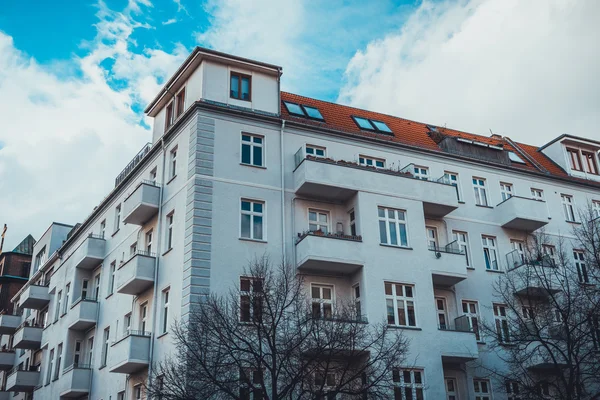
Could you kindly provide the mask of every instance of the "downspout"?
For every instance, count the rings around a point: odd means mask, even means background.
[[[158,277],[161,240],[162,236],[161,228],[163,217],[162,215],[163,211],[163,200],[166,164],[166,149],[163,136],[161,139],[161,143],[163,155],[161,178],[161,185],[159,199],[158,220],[156,226],[157,241],[156,252],[156,256],[154,266],[154,284],[153,293],[152,316],[152,324],[156,329],[157,323],[156,317],[157,309],[157,302],[159,301],[157,297],[158,287]],[[150,358],[148,373],[148,386],[151,386],[151,379],[153,371],[153,359],[154,345],[156,338],[153,333],[150,343],[149,360]]]
[[[281,205],[282,221],[281,225],[282,229],[282,248],[283,262],[287,264],[286,249],[286,226],[285,222],[286,218],[285,207],[285,190],[284,157],[284,138],[285,120],[282,119],[280,142],[280,165],[281,187]]]

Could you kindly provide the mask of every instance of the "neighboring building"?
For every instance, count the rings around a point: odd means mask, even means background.
[[[13,312],[13,303],[10,301],[27,281],[29,277],[32,258],[33,247],[35,243],[35,239],[29,234],[12,251],[0,253],[0,314],[9,314]]]
[[[282,68],[197,47],[145,111],[154,120],[153,139],[117,177],[115,189],[71,232],[56,225],[35,245],[34,256],[48,245],[47,258],[35,264],[28,284],[12,299],[21,308],[33,310],[26,323],[2,338],[20,350],[15,370],[3,374],[4,391],[21,392],[13,399],[75,397],[94,399],[142,399],[142,386],[154,364],[174,352],[171,323],[186,317],[207,292],[222,293],[238,283],[242,269],[255,255],[283,256],[295,264],[309,286],[329,287],[335,300],[360,294],[361,314],[373,322],[385,320],[402,329],[411,340],[411,354],[427,388],[426,399],[507,399],[471,361],[479,359],[489,367],[502,368],[501,362],[486,350],[485,338],[471,332],[481,318],[493,319],[492,281],[508,268],[506,254],[516,250],[530,232],[543,227],[551,235],[569,231],[578,218],[576,208],[593,201],[600,208],[599,142],[564,134],[541,149],[498,136],[480,136],[312,99],[279,91]]]

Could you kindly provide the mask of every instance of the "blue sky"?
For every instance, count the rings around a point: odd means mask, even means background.
[[[600,139],[600,80],[596,79],[600,67],[599,26],[600,2],[593,0],[371,0],[251,0],[24,0],[4,2],[0,11],[0,222],[9,224],[5,248],[11,248],[30,232],[37,238],[54,221],[74,224],[83,220],[114,186],[114,178],[150,137],[152,120],[144,116],[142,110],[196,45],[283,66],[282,88],[287,91],[489,136],[490,131],[538,146],[565,132]]]

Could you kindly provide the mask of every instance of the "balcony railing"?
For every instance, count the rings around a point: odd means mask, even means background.
[[[142,148],[127,165],[115,179],[115,187],[119,185],[133,170],[144,158],[150,151],[152,147],[152,143],[146,143]]]
[[[13,374],[20,371],[33,372],[40,372],[41,368],[41,365],[31,365],[27,368],[25,368],[24,364],[20,363],[7,372],[6,376],[14,375]]]
[[[130,336],[134,336],[151,337],[152,333],[148,331],[138,330],[134,330],[128,329],[122,336],[113,343],[113,345],[125,339]]]
[[[459,245],[457,240],[454,241],[449,243],[444,246],[434,245],[436,246],[428,246],[428,249],[431,251],[447,253],[452,254],[464,254]]]
[[[524,253],[517,250],[514,250],[506,254],[508,269],[511,270],[517,268],[524,265],[527,265],[543,267],[547,267],[551,268],[556,266],[554,260],[551,256],[547,255],[541,255],[537,257],[533,258],[527,258]]]
[[[453,324],[438,325],[439,330],[447,331],[466,332],[474,333],[474,330],[470,326],[468,316],[464,315],[458,317],[454,319]]]
[[[310,236],[329,238],[335,239],[346,240],[361,242],[363,237],[360,235],[348,235],[341,233],[334,233],[328,232],[326,233],[320,230],[317,231],[305,231],[301,233],[298,233],[298,237],[296,241],[296,245],[297,244],[302,241],[305,237]]]
[[[91,369],[92,367],[92,365],[90,364],[78,363],[74,363],[68,366],[63,370],[63,374],[65,374],[75,369]]]

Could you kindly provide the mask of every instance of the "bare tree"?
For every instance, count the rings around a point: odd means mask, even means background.
[[[178,355],[157,366],[147,391],[150,396],[167,400],[216,399],[316,399],[337,398],[370,399],[389,398],[393,382],[393,369],[404,362],[408,346],[407,339],[383,323],[367,324],[357,313],[351,303],[338,302],[334,309],[309,302],[304,283],[294,268],[284,263],[273,268],[268,258],[264,257],[251,263],[247,268],[237,288],[222,296],[212,295],[207,297],[190,316],[188,321],[178,324],[174,329]]]
[[[600,294],[598,290],[600,257],[600,219],[595,218],[592,209],[579,212],[581,223],[574,228],[570,237],[551,237],[543,232],[539,232],[529,237],[525,251],[515,250],[507,256],[508,270],[496,283],[495,290],[498,300],[493,306],[494,320],[482,322],[482,331],[487,335],[491,348],[506,363],[507,369],[489,371],[509,393],[518,394],[520,399],[542,399],[587,400],[600,398]]]

